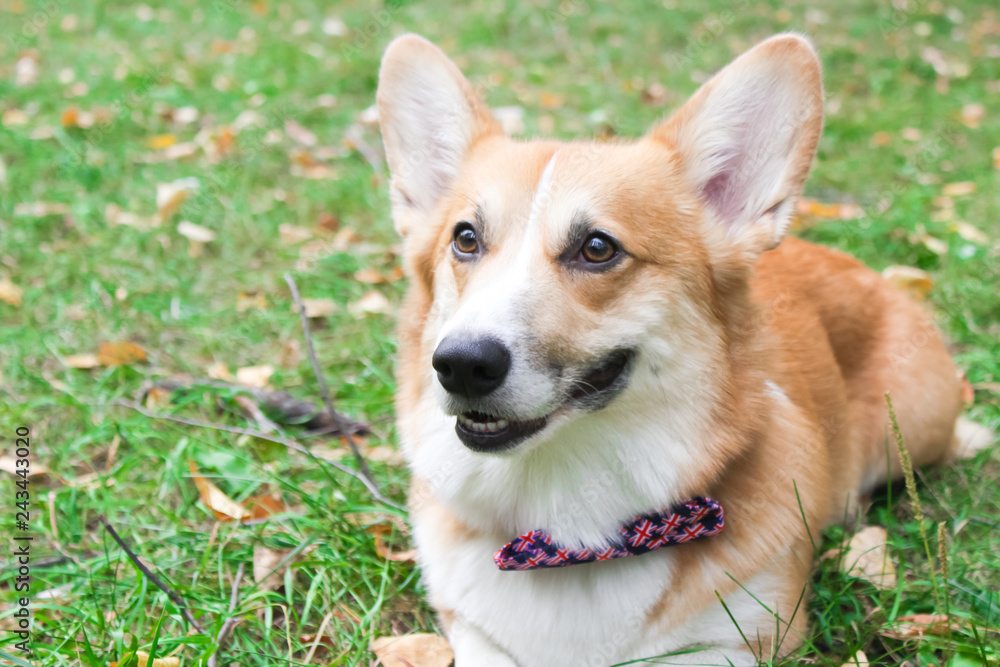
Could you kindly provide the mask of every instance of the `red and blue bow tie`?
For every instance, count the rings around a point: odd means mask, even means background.
[[[533,530],[508,543],[495,554],[494,561],[500,570],[524,570],[559,567],[638,555],[663,547],[709,538],[721,532],[724,526],[723,508],[717,501],[706,497],[696,497],[662,512],[640,515],[622,527],[615,541],[602,549],[566,549],[554,543],[549,533],[542,530]]]

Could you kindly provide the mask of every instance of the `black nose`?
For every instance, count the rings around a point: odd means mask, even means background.
[[[452,335],[442,340],[433,355],[432,366],[437,372],[440,383],[448,392],[468,398],[473,398],[485,396],[501,386],[510,368],[510,353],[504,345],[494,339],[486,337],[468,339]]]

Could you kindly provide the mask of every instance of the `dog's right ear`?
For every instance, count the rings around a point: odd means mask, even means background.
[[[382,59],[377,96],[378,115],[391,177],[390,193],[393,217],[397,231],[404,236],[430,213],[449,189],[471,146],[482,137],[503,131],[499,124],[454,63],[436,46],[418,35],[408,34],[395,39],[388,47]]]

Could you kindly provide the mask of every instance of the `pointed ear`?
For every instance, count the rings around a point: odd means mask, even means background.
[[[665,143],[674,150],[681,173],[702,198],[713,224],[729,238],[737,240],[754,254],[778,245],[787,231],[798,195],[807,176],[821,132],[823,94],[819,61],[810,43],[799,35],[785,34],[772,37],[749,50],[704,84],[682,108],[650,132],[649,138]]]
[[[489,110],[478,98],[472,86],[455,65],[439,48],[418,35],[408,34],[395,39],[387,48],[381,65],[377,95],[378,116],[391,175],[390,187],[393,216],[397,230],[403,235],[430,213],[450,187],[471,145],[484,136],[503,131]]]

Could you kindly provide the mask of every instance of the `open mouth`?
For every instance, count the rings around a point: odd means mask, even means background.
[[[632,355],[629,350],[619,350],[607,356],[582,378],[576,381],[567,401],[555,411],[543,417],[522,421],[474,411],[465,412],[458,416],[456,423],[456,433],[464,445],[477,452],[499,452],[511,449],[546,427],[551,416],[571,403],[576,403],[591,409],[603,407],[625,384],[618,382],[627,369]]]

